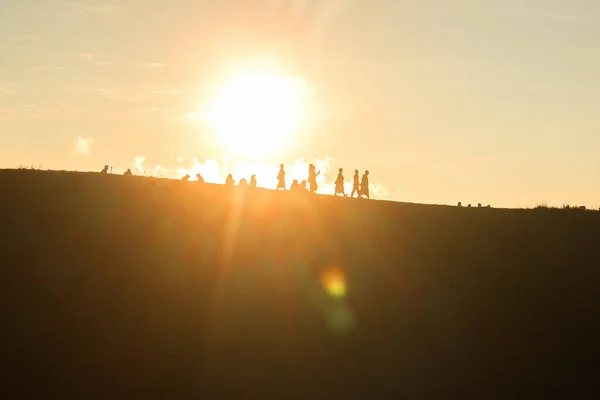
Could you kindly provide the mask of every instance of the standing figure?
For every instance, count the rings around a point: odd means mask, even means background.
[[[250,187],[252,188],[256,188],[257,186],[256,175],[252,175],[250,179]]]
[[[276,190],[283,189],[283,190],[287,190],[285,186],[285,177],[284,164],[280,164],[280,169],[278,175],[277,174],[278,184]]]
[[[360,198],[360,193],[359,174],[359,170],[355,170],[355,173],[353,179],[353,189],[351,195],[352,198],[356,192],[358,198],[359,196]]]
[[[124,176],[131,176],[133,175],[131,169],[127,169],[127,170],[124,174]]]
[[[369,194],[369,182],[368,178],[369,172],[370,171],[366,170],[362,177],[361,183],[360,186],[360,195],[363,196],[363,195],[367,197],[367,199],[370,199]]]
[[[197,176],[197,182],[203,184],[204,182],[204,180],[200,173],[197,173],[196,178]]]
[[[187,174],[180,180],[187,182],[189,180],[190,176],[191,175]]]
[[[228,174],[227,178],[226,179],[225,185],[228,186],[234,186],[235,182],[233,178],[232,174]]]
[[[105,165],[101,172],[101,174],[107,174],[108,172],[108,170],[109,166],[107,165]]]
[[[335,182],[335,191],[334,196],[338,194],[343,194],[345,198],[347,195],[345,194],[344,185],[343,169],[339,167],[339,172],[337,178]]]
[[[311,163],[309,166],[309,172],[308,181],[310,188],[310,192],[314,193],[317,189],[317,185],[316,178],[320,173],[320,170],[319,172],[315,172],[316,170],[315,166]]]
[[[239,187],[246,188],[248,187],[248,183],[246,179],[244,178],[243,178],[239,181],[238,185]]]

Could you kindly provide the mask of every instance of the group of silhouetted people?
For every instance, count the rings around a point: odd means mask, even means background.
[[[240,180],[238,186],[243,187],[257,187],[256,175],[252,175],[249,182],[244,178]],[[232,174],[228,174],[226,178],[225,186],[235,186],[235,181]],[[201,184],[205,183],[204,179],[200,173],[196,173],[197,182]],[[187,174],[180,179],[183,181],[189,181],[190,176],[191,175]]]
[[[364,173],[361,179],[359,181],[359,170],[355,170],[355,173],[353,177],[353,188],[350,197],[354,197],[355,192],[358,197],[366,196],[369,200],[369,172],[367,169]],[[339,170],[338,176],[335,182],[335,191],[334,195],[342,194],[345,198],[348,195],[345,193],[343,171],[341,167]]]
[[[101,174],[109,174],[109,166],[107,165],[106,164],[102,170],[101,169]],[[122,175],[127,176],[133,176],[131,169],[127,169],[125,173]],[[110,167],[110,174],[112,174],[112,167]]]
[[[308,173],[308,179],[304,180],[299,183],[297,179],[294,179],[292,184],[290,187],[290,191],[296,192],[299,191],[305,191],[307,190],[313,193],[318,189],[316,178],[320,173],[320,171],[317,172],[315,166],[310,163]],[[280,164],[280,169],[278,175],[277,174],[278,184],[276,190],[282,189],[287,190],[285,179],[286,174],[284,168],[284,164]],[[308,182],[309,188],[306,187]]]
[[[317,177],[320,173],[313,164],[310,164],[308,170],[308,179],[300,182],[295,178],[290,187],[290,192],[295,192],[308,191],[314,194],[318,188],[317,181]],[[367,169],[359,180],[359,171],[355,170],[353,181],[353,189],[350,195],[353,198],[355,193],[359,199],[364,196],[369,200],[369,172]],[[335,196],[339,195],[348,196],[345,192],[344,183],[343,169],[339,168],[337,177],[335,183]],[[285,180],[286,173],[284,169],[284,164],[280,164],[279,172],[277,176],[278,182],[276,190],[282,189],[287,191]],[[249,184],[245,178],[240,179],[238,186],[243,187],[257,188],[256,175],[251,175]],[[235,186],[235,181],[232,174],[228,174],[226,179],[225,186]],[[199,172],[196,176],[198,183],[205,183],[204,179]],[[108,174],[109,166],[105,165],[100,174]],[[123,176],[133,176],[131,169],[127,169]],[[190,180],[190,175],[186,174],[181,180],[186,182]],[[110,173],[112,173],[112,167],[110,167]]]
[[[202,176],[198,173],[196,176],[198,183],[204,183],[204,180]],[[189,181],[190,176],[191,175],[187,174],[185,176],[180,179],[183,181]]]
[[[249,184],[248,181],[244,178],[243,178],[239,181],[238,186],[241,187],[246,187],[256,188],[257,184],[256,175],[251,175]],[[232,174],[228,174],[225,184],[227,186],[233,186],[235,185],[235,181]]]
[[[478,203],[477,207],[480,208],[491,208],[491,205],[484,206],[480,203]],[[463,207],[462,202],[458,202],[457,207]],[[471,204],[469,204],[465,207],[470,208],[472,207]]]
[[[308,179],[300,182],[296,179],[294,179],[289,190],[294,192],[307,190],[306,186],[308,181],[309,186],[308,190],[312,193],[316,192],[317,188],[316,178],[320,173],[320,171],[317,172],[314,164],[309,164]],[[363,174],[362,179],[359,179],[359,171],[355,170],[353,181],[353,188],[350,197],[354,197],[355,192],[358,198],[365,196],[369,199],[369,172],[368,170]],[[335,190],[334,195],[342,195],[345,197],[349,196],[345,193],[344,182],[343,169],[339,168],[337,177],[335,183]],[[282,163],[277,177],[278,183],[276,190],[282,189],[286,190],[284,165]]]

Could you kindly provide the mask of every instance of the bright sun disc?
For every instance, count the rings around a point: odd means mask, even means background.
[[[229,82],[222,90],[212,105],[204,116],[205,121],[213,128],[228,151],[243,155],[257,155],[273,153],[285,147],[293,133],[299,128],[300,119],[300,101],[301,87],[297,80],[273,75],[247,75],[237,77]]]

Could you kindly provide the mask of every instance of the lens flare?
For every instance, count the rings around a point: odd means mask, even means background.
[[[331,296],[335,298],[342,298],[346,296],[347,290],[346,277],[344,271],[340,268],[335,267],[325,270],[321,275],[321,283],[327,293]]]

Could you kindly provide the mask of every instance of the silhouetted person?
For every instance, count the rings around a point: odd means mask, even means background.
[[[227,178],[226,179],[225,185],[228,186],[234,186],[235,184],[235,182],[233,178],[232,174],[228,174]]]
[[[344,185],[343,169],[339,167],[339,170],[337,178],[335,182],[335,191],[334,195],[341,194],[345,197],[348,196],[345,194]]]
[[[239,187],[246,188],[248,187],[248,183],[246,179],[244,178],[243,178],[239,181],[238,185]]]
[[[250,187],[252,188],[256,188],[257,186],[256,175],[252,175],[250,179]]]
[[[368,170],[363,174],[360,186],[360,192],[362,197],[363,195],[367,197],[367,199],[370,199],[369,194],[369,182],[368,178],[369,172]]]
[[[276,190],[283,189],[283,190],[287,190],[285,186],[285,177],[284,164],[280,164],[280,169],[278,175],[277,174],[278,184]]]
[[[306,191],[307,189],[306,184],[307,186],[307,182],[306,180],[302,180],[298,185],[298,189],[301,190],[302,190]]]
[[[204,179],[199,172],[197,175],[196,173],[197,181],[197,182],[202,184],[204,183]]]
[[[458,206],[457,204],[458,207],[462,207],[462,202],[458,202]]]
[[[297,180],[298,179],[294,179],[291,185],[290,190],[292,192],[297,192],[299,188],[299,184]]]
[[[351,195],[352,198],[356,192],[358,198],[359,196],[360,198],[360,191],[359,174],[359,170],[355,170],[355,173],[353,177],[353,189]]]
[[[320,170],[319,172],[315,172],[316,170],[315,166],[311,163],[309,166],[309,171],[308,182],[310,186],[310,192],[314,193],[317,189],[317,185],[316,178],[320,173]]]
[[[124,174],[124,176],[131,176],[133,175],[131,169],[127,169],[127,170]]]
[[[191,175],[187,174],[180,180],[187,182],[189,180],[190,176]]]
[[[109,166],[107,165],[105,165],[101,172],[101,174],[107,174],[108,172],[108,170]]]

